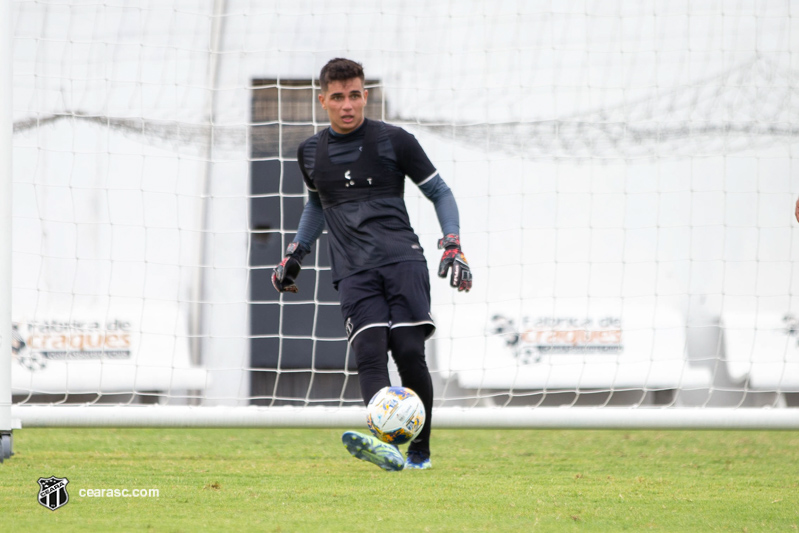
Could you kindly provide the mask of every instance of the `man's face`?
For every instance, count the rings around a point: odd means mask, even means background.
[[[362,81],[359,77],[347,80],[330,82],[327,87],[327,91],[319,94],[319,100],[322,106],[327,112],[332,127],[335,132],[344,134],[352,132],[364,122],[364,109],[367,99],[368,91],[364,90]]]

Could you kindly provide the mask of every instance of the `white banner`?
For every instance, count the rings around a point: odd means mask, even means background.
[[[106,315],[96,311],[73,313],[68,317],[55,315],[34,319],[21,318],[13,323],[12,390],[14,394],[59,393],[101,393],[146,392],[193,389],[205,389],[207,382],[206,370],[191,366],[186,325],[175,310],[162,306],[148,306],[147,314],[119,313]]]
[[[474,334],[459,336],[452,340],[440,338],[436,351],[439,368],[446,374],[456,374],[460,386],[469,388],[576,389],[640,388],[645,389],[697,388],[710,386],[711,377],[707,369],[692,368],[687,361],[685,323],[678,313],[662,309],[631,307],[609,312],[593,309],[589,313],[579,308],[565,309],[561,305],[554,314],[551,308],[527,308],[521,312],[494,308],[485,316],[491,317],[488,324],[476,324],[482,313],[465,313],[455,317],[456,328],[470,329]]]
[[[736,381],[747,381],[747,388],[759,390],[776,390],[791,392],[799,392],[799,317],[791,313],[765,312],[725,311],[722,316],[721,323],[723,329],[724,353],[730,375]]]

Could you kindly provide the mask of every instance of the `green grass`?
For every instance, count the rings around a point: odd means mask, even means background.
[[[799,432],[681,431],[438,430],[434,432],[434,470],[389,473],[350,457],[340,442],[340,430],[226,429],[25,429],[14,432],[15,455],[0,466],[0,513],[3,531],[273,531],[277,532],[358,531],[687,531],[796,531],[799,520]],[[53,513],[37,503],[38,477],[68,477],[69,503]],[[159,498],[80,498],[80,488],[158,488]]]

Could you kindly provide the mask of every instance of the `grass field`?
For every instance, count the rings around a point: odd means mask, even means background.
[[[269,532],[366,531],[719,531],[796,531],[799,524],[799,432],[685,431],[438,430],[434,434],[434,470],[389,473],[350,457],[339,441],[341,430],[234,429],[23,429],[14,433],[15,455],[0,466],[0,511],[3,531],[265,531]],[[69,503],[54,512],[37,503],[38,477],[68,477]],[[142,489],[157,488],[160,496],[147,498],[80,497],[80,489]]]

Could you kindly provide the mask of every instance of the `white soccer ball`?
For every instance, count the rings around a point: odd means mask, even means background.
[[[414,391],[405,387],[386,387],[374,394],[367,407],[367,424],[372,433],[382,441],[397,445],[406,443],[414,439],[421,431],[424,425],[426,416],[422,401]]]

